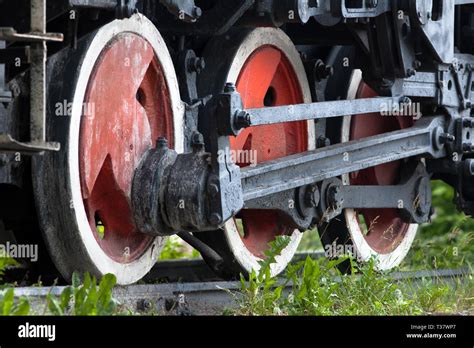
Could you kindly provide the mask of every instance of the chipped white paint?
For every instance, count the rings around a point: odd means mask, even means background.
[[[233,61],[230,67],[226,81],[236,83],[240,73],[247,59],[260,47],[267,45],[274,46],[284,53],[294,70],[302,92],[304,102],[309,104],[312,100],[308,82],[305,71],[298,52],[288,36],[282,30],[273,28],[258,28],[248,33],[236,53]],[[260,268],[259,262],[261,259],[252,254],[245,246],[241,238],[237,227],[234,220],[230,219],[225,225],[224,231],[227,241],[232,252],[240,266],[247,271],[256,270]],[[303,235],[296,229],[291,236],[290,243],[276,259],[277,262],[271,265],[271,275],[277,275],[283,271],[294,255]],[[308,121],[308,150],[315,149],[315,127],[313,121]]]
[[[184,147],[184,134],[183,130],[184,108],[180,98],[177,79],[172,61],[165,43],[162,37],[151,21],[141,15],[137,14],[128,19],[114,21],[106,25],[99,30],[92,41],[83,61],[74,94],[74,98],[71,118],[69,156],[70,186],[80,235],[88,254],[89,262],[95,265],[101,274],[114,273],[119,284],[129,284],[137,281],[143,277],[153,266],[161,249],[162,239],[157,238],[144,254],[136,260],[128,264],[124,264],[116,262],[106,255],[97,243],[91,230],[83,204],[82,199],[79,169],[79,136],[81,117],[81,109],[89,79],[99,55],[107,45],[117,34],[125,32],[134,33],[143,37],[151,44],[163,69],[170,95],[171,106],[174,118],[175,150],[181,153]]]

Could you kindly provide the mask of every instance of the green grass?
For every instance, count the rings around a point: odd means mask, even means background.
[[[8,284],[2,284],[2,278],[6,269],[9,267],[17,266],[17,263],[14,259],[5,257],[0,257],[0,316],[21,315],[26,315],[30,312],[30,307],[28,299],[22,296],[20,299],[15,300],[13,287]]]
[[[239,315],[405,315],[444,314],[474,314],[474,278],[470,278],[446,283],[441,280],[424,279],[420,282],[412,283],[408,280],[396,282],[391,279],[390,273],[375,271],[375,259],[363,265],[357,265],[351,260],[352,269],[355,275],[341,275],[337,268],[337,263],[343,261],[313,260],[309,258],[299,263],[289,266],[284,276],[282,285],[277,286],[275,281],[265,276],[265,265],[258,274],[253,273],[247,282],[242,282],[243,297],[238,310],[229,313]],[[433,221],[420,227],[411,250],[398,269],[404,271],[410,270],[460,268],[472,269],[474,262],[474,220],[457,211],[453,199],[455,190],[441,182],[433,182],[433,203],[435,214]],[[317,231],[309,231],[304,234],[299,250],[305,251],[323,250]],[[283,297],[283,288],[284,284],[292,284],[288,295]]]
[[[120,313],[118,309],[118,302],[112,296],[112,291],[116,283],[116,276],[109,274],[105,275],[97,285],[97,279],[86,272],[82,283],[78,273],[74,273],[72,280],[72,285],[65,288],[58,299],[50,294],[47,297],[47,308],[51,314],[56,316],[63,315],[93,316],[98,315],[111,315]]]
[[[374,259],[361,266],[350,260],[354,275],[341,275],[336,267],[340,261],[322,259],[314,260],[310,258],[289,266],[282,279],[270,278],[270,266],[275,258],[288,243],[288,238],[280,237],[271,244],[271,248],[266,252],[268,257],[261,265],[261,270],[251,274],[248,280],[241,278],[242,292],[237,310],[226,310],[225,314],[242,315],[410,315],[433,314],[465,314],[474,315],[474,278],[449,283],[428,279],[415,283],[408,281],[397,282],[392,280],[389,273],[376,272]],[[436,211],[436,217],[432,223],[421,226],[412,249],[399,269],[407,270],[472,267],[474,260],[474,220],[457,211],[453,203],[453,190],[446,185],[434,182],[433,201]],[[136,314],[124,311],[112,296],[112,291],[115,285],[115,276],[107,275],[99,281],[86,274],[81,282],[77,273],[73,278],[73,285],[66,288],[59,297],[48,295],[43,314],[62,315],[107,315]],[[31,315],[28,298],[14,299],[13,284],[2,284],[0,288],[0,315]],[[199,253],[188,248],[174,236],[168,240],[161,255],[161,259],[173,259],[199,257]],[[300,247],[300,251],[323,250],[316,230],[304,234]],[[0,258],[0,283],[4,270],[17,264],[12,259]],[[287,284],[290,290],[287,294],[283,289]]]
[[[177,236],[172,236],[167,239],[159,258],[161,260],[170,260],[190,258],[197,258],[201,256],[198,251],[190,247],[183,241]]]
[[[298,252],[306,252],[323,251],[323,247],[317,230],[315,229],[313,230],[304,232],[303,235],[302,239],[299,246],[298,247]]]
[[[13,316],[28,315],[30,312],[30,305],[28,300],[26,297],[22,297],[19,299],[15,300],[14,295],[14,289],[10,287],[0,290],[0,315],[5,316]]]
[[[448,284],[438,280],[425,279],[421,282],[413,283],[406,281],[397,282],[392,279],[389,273],[378,272],[375,268],[376,260],[373,259],[363,265],[358,265],[350,259],[331,261],[324,259],[308,259],[288,267],[283,282],[278,284],[275,279],[269,277],[269,265],[262,263],[262,269],[257,273],[253,272],[247,281],[242,280],[242,296],[238,310],[226,311],[227,314],[242,315],[405,315],[448,314],[474,314],[474,278]],[[351,261],[352,275],[343,275],[338,271],[337,264],[346,260]],[[267,253],[271,255],[278,254],[278,248],[273,248]],[[285,296],[283,289],[289,284],[290,292]],[[278,241],[279,246],[284,242]]]
[[[404,269],[410,269],[414,270],[421,269],[462,268],[471,268],[474,264],[474,219],[456,210],[455,204],[453,202],[454,194],[454,190],[447,185],[440,182],[433,182],[433,205],[435,209],[435,215],[431,224],[426,224],[420,227],[412,248],[407,257],[401,266]]]
[[[0,315],[6,316],[29,315],[37,314],[62,316],[66,315],[87,316],[124,314],[120,307],[118,302],[112,297],[112,291],[116,283],[115,275],[107,274],[99,282],[93,277],[86,273],[82,282],[78,273],[74,273],[71,286],[66,287],[62,292],[60,296],[54,296],[48,293],[44,309],[41,313],[32,313],[28,298],[24,297],[17,299],[14,298],[14,285],[4,284],[0,290]]]

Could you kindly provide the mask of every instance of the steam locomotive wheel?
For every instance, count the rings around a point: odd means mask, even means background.
[[[335,240],[337,244],[350,244],[353,248],[353,253],[362,261],[366,261],[372,257],[377,258],[377,267],[381,270],[391,269],[399,265],[407,254],[413,242],[418,228],[418,224],[409,224],[402,221],[397,209],[346,209],[340,222],[331,222],[320,231],[324,245],[331,245]],[[342,122],[341,133],[341,142],[361,139],[375,135],[407,128],[413,125],[413,118],[406,116],[397,117],[369,114],[345,116]],[[399,180],[405,161],[396,161],[343,176],[342,180],[345,185],[396,185]],[[362,81],[360,70],[355,70],[349,82],[348,99],[376,97],[376,93]]]
[[[134,225],[130,205],[130,192],[134,171],[144,153],[154,146],[158,137],[164,136],[179,153],[183,147],[183,115],[176,75],[164,40],[151,22],[141,15],[135,15],[129,19],[117,20],[106,25],[80,42],[76,51],[63,51],[50,60],[48,109],[50,121],[49,138],[60,139],[62,147],[61,153],[49,154],[34,161],[34,172],[37,207],[46,243],[58,269],[65,278],[69,279],[74,271],[89,272],[99,277],[107,273],[115,274],[119,284],[129,284],[141,279],[153,266],[164,242],[163,238],[153,238],[142,233]]]
[[[221,92],[225,82],[235,83],[237,90],[241,95],[245,108],[255,108],[267,106],[275,106],[311,102],[310,91],[304,69],[298,53],[291,41],[281,30],[270,28],[260,28],[250,31],[242,31],[229,36],[217,38],[207,46],[204,55],[208,68],[200,76],[199,87],[201,95]],[[222,231],[206,232],[195,235],[200,238],[217,250],[225,260],[225,269],[220,275],[227,278],[259,268],[259,262],[272,241],[279,235],[290,235],[290,243],[278,258],[271,271],[275,275],[282,271],[293,256],[301,239],[301,233],[288,226],[284,218],[274,211],[264,210],[243,210],[235,219],[228,221]],[[242,167],[313,149],[315,143],[314,122],[297,122],[292,123],[264,126],[246,129],[238,136],[231,139],[231,146],[236,163]],[[225,52],[224,56],[215,53]]]

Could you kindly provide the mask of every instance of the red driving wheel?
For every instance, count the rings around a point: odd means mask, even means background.
[[[404,223],[400,218],[398,210],[394,209],[361,209],[356,211],[359,222],[364,230],[367,243],[378,253],[383,254],[389,253],[395,249],[403,239],[411,224]],[[356,140],[365,138],[376,135],[411,127],[413,124],[413,118],[405,116],[396,117],[388,115],[361,114],[352,116],[350,127],[350,140]],[[403,161],[397,161],[370,168],[350,174],[350,184],[355,185],[396,185],[400,179],[401,170],[403,166]],[[357,98],[370,98],[378,95],[366,84],[362,82],[357,92]]]
[[[299,54],[294,45],[284,32],[275,28],[255,28],[257,29],[235,31],[230,35],[213,38],[202,54],[206,60],[207,68],[200,76],[199,87],[201,95],[220,93],[226,83],[234,83],[246,108],[258,108],[311,102],[311,95],[304,67]],[[230,278],[251,272],[258,269],[269,245],[278,236],[289,236],[289,244],[271,266],[271,272],[274,276],[284,270],[296,251],[302,236],[300,232],[291,227],[291,223],[281,214],[275,211],[262,209],[255,210],[245,209],[240,212],[237,217],[226,222],[222,231],[204,232],[195,235],[220,253],[224,260],[224,271],[216,271],[223,277]],[[231,148],[236,163],[242,167],[257,164],[315,148],[314,122],[307,121],[253,127],[243,130],[237,137],[231,138]],[[217,56],[215,52],[224,52]]]
[[[45,240],[57,268],[66,279],[70,279],[74,272],[88,272],[97,277],[110,273],[116,275],[118,284],[130,284],[142,278],[154,265],[164,243],[164,237],[151,237],[140,232],[133,222],[130,197],[134,172],[145,152],[154,146],[159,137],[164,136],[178,152],[182,151],[184,143],[183,112],[177,79],[172,60],[164,40],[152,22],[142,15],[136,14],[129,18],[112,21],[79,41],[76,49],[65,49],[50,62],[49,73],[51,82],[48,86],[48,110],[49,138],[61,141],[61,152],[47,154],[33,163],[34,179],[38,210]],[[61,105],[67,102],[67,117],[58,117],[57,102]]]
[[[238,78],[236,88],[241,95],[245,108],[255,108],[303,103],[303,96],[293,69],[285,55],[277,48],[270,46],[264,46],[255,51],[248,59],[242,69]],[[256,159],[260,163],[308,150],[308,127],[305,121],[247,128],[230,142],[233,151],[245,154],[253,151],[254,155],[246,157]],[[242,238],[245,245],[253,254],[259,257],[264,257],[263,253],[268,247],[268,243],[275,239],[277,235],[288,235],[293,233],[293,229],[285,225],[284,218],[276,212],[265,210],[244,210],[238,216],[242,222]],[[243,167],[251,163],[237,163]]]

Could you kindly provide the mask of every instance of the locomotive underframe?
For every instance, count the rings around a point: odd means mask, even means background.
[[[166,160],[168,167],[180,165],[180,175],[166,174],[153,178],[159,182],[134,182],[134,194],[139,197],[152,186],[157,189],[152,193],[168,213],[153,211],[139,199],[134,202],[137,224],[154,221],[150,234],[169,235],[182,231],[193,232],[216,230],[241,210],[251,208],[279,210],[291,220],[295,227],[303,230],[338,216],[344,208],[368,208],[379,207],[400,209],[406,222],[419,223],[428,221],[431,215],[430,178],[441,178],[456,188],[458,207],[470,215],[474,212],[474,193],[467,187],[473,177],[474,129],[472,114],[474,56],[460,51],[474,53],[471,46],[461,47],[461,28],[455,26],[455,18],[460,19],[460,6],[466,6],[474,14],[474,1],[459,0],[373,1],[221,1],[212,11],[203,11],[192,1],[161,1],[161,5],[152,1],[112,0],[76,0],[48,3],[48,18],[45,0],[32,0],[31,24],[19,19],[17,28],[1,28],[0,33],[0,86],[1,113],[0,151],[14,153],[1,155],[0,170],[1,183],[22,184],[15,172],[17,153],[32,154],[60,150],[54,139],[45,139],[45,77],[46,41],[62,41],[62,35],[46,33],[46,22],[56,29],[55,21],[73,9],[96,19],[97,25],[111,17],[122,18],[139,11],[156,22],[159,29],[172,41],[178,37],[173,53],[182,99],[186,106],[185,116],[187,153],[178,155],[167,148],[165,138],[157,149],[150,151],[138,172],[146,169],[149,162]],[[186,43],[187,36],[222,34],[236,26],[287,25],[287,30],[297,43],[304,45],[354,45],[360,55],[358,66],[363,72],[364,80],[382,97],[347,101],[323,101],[319,92],[330,72],[320,61],[307,60],[307,72],[313,85],[314,103],[288,106],[244,110],[240,96],[230,83],[220,95],[198,96],[196,79],[204,63]],[[245,127],[314,119],[318,134],[326,134],[326,119],[354,114],[381,112],[389,105],[395,105],[401,110],[415,103],[422,104],[423,116],[410,128],[361,140],[333,145],[321,138],[315,150],[240,169],[231,161],[229,139]],[[337,178],[341,175],[401,159],[413,160],[401,184],[396,186],[344,186]],[[72,46],[83,33],[95,29],[89,24],[79,28],[80,16],[68,30],[65,44]],[[316,20],[311,26],[325,33],[337,28],[330,34],[321,39],[307,27],[299,27],[312,17]],[[16,104],[29,92],[30,118]],[[25,68],[12,69],[12,63],[19,56],[29,60]],[[186,201],[189,212],[172,211],[180,199]],[[11,12],[12,4],[0,3],[2,14]],[[29,124],[30,132],[18,131],[20,123]],[[29,84],[23,73],[30,67]],[[197,185],[206,185],[200,189],[183,190]],[[51,55],[61,47],[52,46]],[[204,119],[210,126],[203,130]],[[292,10],[295,16],[285,16]],[[5,65],[12,70],[6,74]],[[204,192],[196,197],[193,192]],[[27,47],[18,43],[27,41]],[[194,164],[186,167],[182,162]]]

